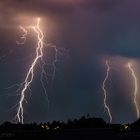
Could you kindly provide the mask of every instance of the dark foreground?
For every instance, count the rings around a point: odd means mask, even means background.
[[[59,122],[47,123],[36,124],[36,123],[21,125],[23,124],[14,124],[7,122],[1,125],[0,128],[0,139],[19,139],[44,140],[71,140],[75,140],[73,139],[82,140],[101,140],[99,139],[106,140],[140,140],[140,120],[137,121],[131,124],[108,124],[104,121],[102,119],[96,118],[89,118],[82,117],[81,119],[77,120],[69,121],[66,123]]]

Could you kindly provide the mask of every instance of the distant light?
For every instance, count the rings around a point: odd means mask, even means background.
[[[56,130],[60,128],[59,126],[58,126],[53,129]]]
[[[44,125],[40,126],[43,128],[44,128]]]
[[[124,126],[125,130],[129,127],[129,126],[125,124]]]

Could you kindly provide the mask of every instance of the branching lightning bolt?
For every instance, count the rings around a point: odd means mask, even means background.
[[[23,32],[23,34],[20,38],[20,41],[16,41],[16,42],[18,45],[22,45],[25,44],[26,40],[26,35],[27,37],[28,32],[23,26],[19,26],[21,31]]]
[[[30,86],[33,80],[34,76],[34,69],[38,62],[43,56],[43,51],[44,45],[43,38],[44,40],[44,35],[41,29],[40,28],[40,18],[38,18],[37,21],[37,25],[32,27],[32,28],[37,35],[38,41],[37,47],[36,50],[36,56],[32,63],[30,68],[26,76],[24,83],[23,88],[21,92],[21,95],[18,108],[17,112],[16,117],[18,121],[18,122],[23,123],[24,123],[24,111],[23,104],[25,100],[25,95],[27,91],[27,90]],[[23,36],[22,39],[25,40],[25,36]],[[26,30],[24,30],[24,28],[20,28],[23,29],[25,32],[26,34]],[[24,44],[24,41],[23,42]]]
[[[110,62],[106,61],[107,70],[105,79],[104,80],[102,85],[102,89],[104,94],[104,106],[109,116],[110,120],[111,123],[112,121],[112,117],[110,109],[108,105],[107,104],[107,94],[106,87],[106,83],[109,77],[110,68],[109,63]]]
[[[134,80],[134,87],[135,85],[134,92],[134,99],[133,99],[136,110],[137,118],[139,118],[140,116],[139,108],[138,105],[137,101],[138,87],[138,82],[135,72],[133,68],[132,63],[129,62],[128,65],[128,67]]]
[[[59,57],[60,55],[64,55],[66,53],[63,53],[67,51],[67,50],[63,48],[57,48],[57,46],[52,44],[48,44],[47,46],[54,49],[55,54],[54,55],[54,59],[50,65],[51,66],[53,67],[53,71],[51,75],[52,77],[52,83],[54,81],[56,73],[56,67],[57,69],[56,64],[58,61],[59,63]]]
[[[53,68],[52,80],[54,80],[56,71],[56,64],[58,60],[58,50],[56,46],[52,45],[51,47],[53,47],[55,51],[55,56],[54,60],[52,64]]]
[[[26,29],[24,27],[20,26],[19,27],[20,29],[23,33],[21,37],[20,36],[20,41],[16,41],[17,44],[19,45],[23,45],[26,41],[26,37],[28,33]],[[0,60],[4,60],[7,56],[11,55],[14,51],[14,49],[11,49],[11,50],[0,56]],[[0,51],[1,51],[1,50],[0,49]]]
[[[47,77],[48,77],[46,72],[45,69],[45,65],[46,65],[44,60],[42,59],[41,63],[42,61],[42,66],[40,63],[41,73],[41,77],[40,82],[41,80],[42,87],[46,96],[46,99],[48,104],[48,108],[49,110],[50,103],[49,98],[47,93],[46,84],[45,83],[49,84],[48,83],[48,81]]]

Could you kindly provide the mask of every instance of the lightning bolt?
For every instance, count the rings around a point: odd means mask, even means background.
[[[134,80],[134,88],[135,86],[134,90],[134,94],[133,92],[134,96],[134,99],[133,99],[136,111],[137,119],[138,117],[139,119],[140,115],[139,109],[137,101],[138,87],[138,81],[134,70],[133,67],[132,63],[129,62],[128,65],[128,67]]]
[[[57,66],[56,68],[56,63],[60,61],[59,58],[60,54],[62,56],[66,54],[67,50],[63,48],[57,48],[57,46],[50,43],[50,44],[47,45],[48,47],[53,48],[54,52],[55,52],[54,57],[54,59],[50,65],[52,68],[53,66],[53,71],[51,75],[52,77],[52,82],[53,82],[55,78],[56,72]]]
[[[23,26],[19,26],[20,29],[23,33],[21,37],[20,36],[20,41],[16,41],[16,42],[18,45],[22,45],[25,44],[26,40],[26,35],[27,37],[28,32]]]
[[[25,44],[26,40],[26,37],[28,33],[26,29],[22,26],[19,26],[20,29],[23,33],[20,38],[20,41],[16,41],[16,42],[18,45],[22,45]],[[3,60],[8,56],[10,55],[16,50],[12,49],[11,50],[1,56],[0,55],[0,60]],[[0,49],[0,51],[1,51],[1,50]]]
[[[52,64],[53,68],[52,81],[54,80],[56,71],[56,64],[58,61],[58,52],[59,52],[56,46],[52,45],[51,47],[53,47],[55,51],[55,56],[54,60]]]
[[[32,26],[32,28],[37,35],[38,41],[36,51],[36,56],[32,63],[30,69],[29,67],[29,71],[28,71],[24,82],[22,83],[24,83],[23,88],[21,91],[21,94],[18,108],[16,116],[18,122],[22,123],[23,125],[24,121],[24,109],[23,104],[25,100],[25,96],[27,92],[27,91],[31,84],[33,80],[34,76],[34,69],[37,64],[39,61],[40,60],[42,59],[43,55],[44,41],[43,43],[44,35],[40,27],[40,18],[37,18],[37,22],[36,26]],[[23,30],[25,29],[21,27],[21,28],[24,32],[24,35],[20,38],[23,39],[23,42],[19,44],[23,44],[26,39],[25,36],[27,34],[26,30]]]
[[[64,51],[67,51],[63,48],[57,48],[57,46],[50,43],[51,44],[47,44],[47,47],[53,48],[54,52],[54,58],[51,64],[48,64],[53,68],[51,76],[52,83],[52,85],[55,78],[56,72],[56,68],[57,70],[56,64],[59,60],[59,55],[64,55]],[[46,88],[48,84],[48,76],[45,70],[45,65],[46,65],[45,61],[41,58],[41,60],[42,64],[40,64],[41,72],[41,77],[40,82],[41,80],[42,87],[46,96],[46,98],[48,105],[48,110],[50,106],[50,104],[49,97],[47,93],[47,89]],[[45,43],[44,45],[46,45]]]
[[[47,93],[47,89],[46,88],[48,83],[48,79],[47,76],[48,78],[46,71],[45,70],[45,66],[46,64],[44,60],[42,58],[42,64],[40,64],[41,72],[41,76],[40,80],[42,85],[42,87],[46,96],[46,99],[48,104],[48,108],[49,110],[50,103],[49,98]],[[45,83],[46,83],[46,84],[45,85]]]
[[[104,106],[109,116],[110,120],[111,123],[112,121],[112,117],[110,109],[108,105],[107,104],[107,94],[106,87],[106,83],[109,77],[110,68],[109,63],[110,62],[106,61],[107,71],[106,72],[106,76],[104,80],[102,85],[102,89],[104,94]]]

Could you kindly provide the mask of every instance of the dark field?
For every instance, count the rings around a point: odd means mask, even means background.
[[[77,120],[76,119],[72,121],[70,120],[66,122],[68,123],[58,122],[55,121],[51,123],[42,123],[38,124],[34,123],[30,124],[14,124],[7,122],[1,124],[0,129],[0,139],[31,139],[35,140],[36,139],[41,140],[39,139],[54,140],[59,140],[57,139],[66,140],[70,140],[74,139],[83,140],[96,140],[100,139],[109,140],[140,140],[140,120],[137,121],[131,124],[109,124],[99,118],[82,117],[81,119]]]

